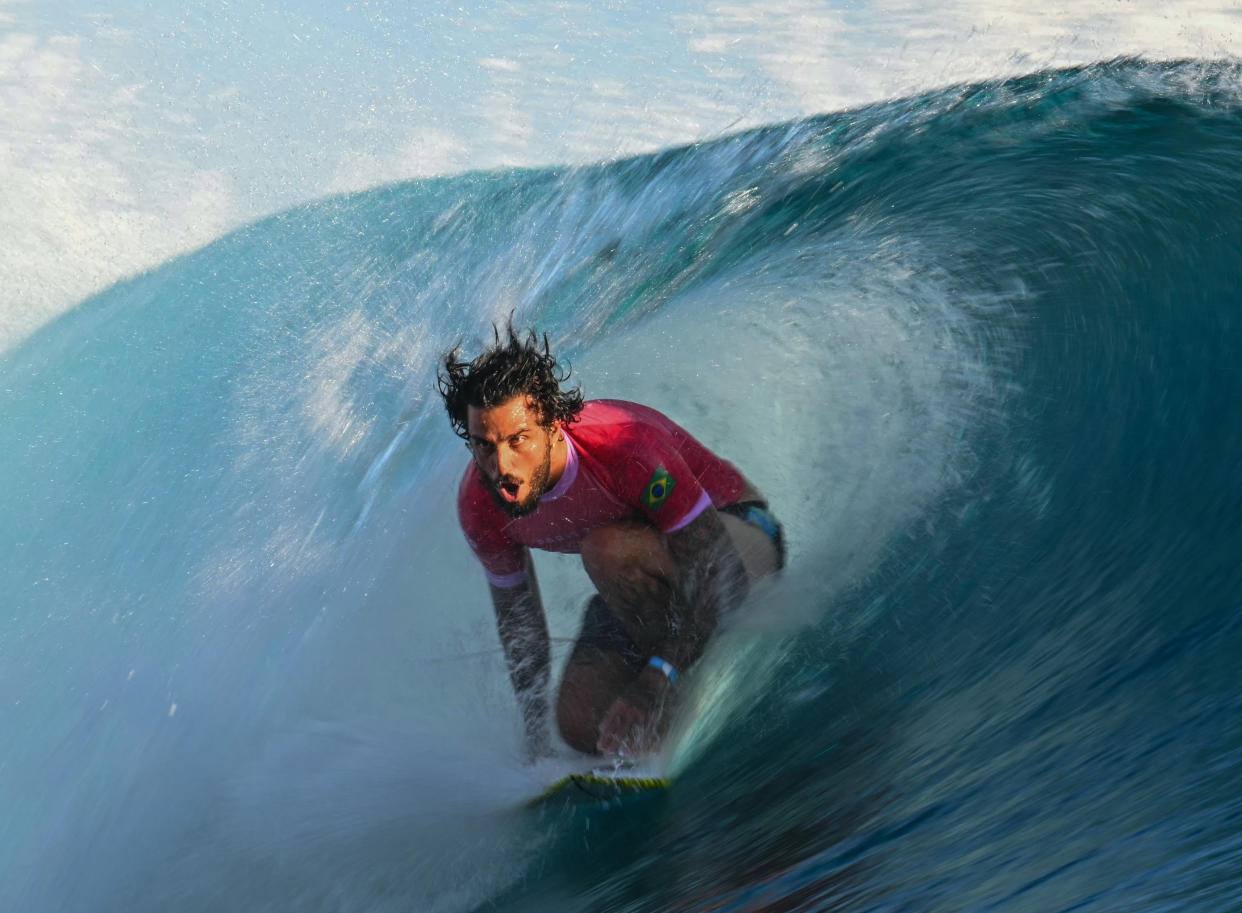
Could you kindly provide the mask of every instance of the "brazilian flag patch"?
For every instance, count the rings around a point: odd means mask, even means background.
[[[647,484],[641,498],[642,504],[650,510],[657,511],[670,495],[675,486],[676,481],[662,466],[658,466]]]

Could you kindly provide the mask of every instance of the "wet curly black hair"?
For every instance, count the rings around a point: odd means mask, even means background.
[[[541,338],[531,329],[523,339],[515,330],[511,320],[506,325],[507,340],[502,342],[499,328],[493,324],[495,342],[472,361],[462,360],[460,344],[444,354],[437,376],[437,385],[454,431],[459,437],[468,440],[467,411],[471,405],[480,410],[493,408],[518,395],[526,394],[538,408],[541,423],[546,427],[557,421],[569,423],[576,419],[584,403],[580,389],[562,390],[561,386],[570,376],[570,368],[560,369],[550,351],[546,334]]]

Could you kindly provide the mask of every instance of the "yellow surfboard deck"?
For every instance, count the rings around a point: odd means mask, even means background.
[[[651,795],[665,790],[672,784],[668,778],[645,776],[637,776],[625,771],[614,772],[602,770],[585,773],[571,773],[554,782],[543,792],[528,803],[532,807],[541,805],[562,803],[566,804],[607,806],[645,795]]]

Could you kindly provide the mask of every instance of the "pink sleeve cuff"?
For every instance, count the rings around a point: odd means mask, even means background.
[[[489,583],[498,588],[511,588],[520,585],[528,578],[525,570],[520,570],[510,574],[500,575],[494,574],[484,569],[484,574]]]
[[[710,496],[706,491],[703,491],[694,506],[679,520],[671,527],[664,532],[668,533],[672,533],[688,525],[706,510],[712,504]]]

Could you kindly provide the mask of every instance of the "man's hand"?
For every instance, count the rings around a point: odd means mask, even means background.
[[[604,756],[615,756],[623,753],[640,754],[653,747],[658,738],[669,683],[664,674],[651,667],[645,667],[638,677],[614,702],[601,721],[597,749]]]

